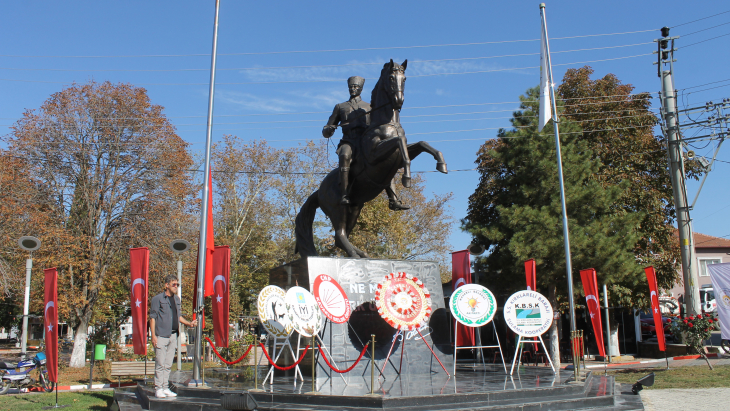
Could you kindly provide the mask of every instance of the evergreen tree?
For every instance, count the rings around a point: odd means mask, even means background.
[[[538,291],[548,295],[555,309],[567,309],[567,290],[565,253],[553,126],[551,121],[541,132],[537,131],[537,122],[539,91],[534,87],[521,97],[521,110],[513,113],[512,130],[499,130],[498,139],[487,141],[479,150],[477,162],[481,177],[478,187],[470,197],[468,215],[463,221],[464,227],[475,237],[475,241],[488,248],[488,254],[476,262],[476,270],[485,272],[489,286],[505,297],[515,291],[524,289],[524,260],[536,259]],[[629,185],[626,180],[604,184],[595,177],[603,165],[585,140],[581,139],[582,131],[577,123],[565,118],[560,122],[562,158],[575,291],[580,290],[578,270],[591,267],[597,270],[599,283],[620,284],[627,289],[632,288],[643,276],[642,266],[634,256],[634,247],[640,237],[639,228],[644,213],[624,209],[616,205],[619,199],[628,196]],[[552,357],[557,357],[557,327],[555,323],[551,331]]]

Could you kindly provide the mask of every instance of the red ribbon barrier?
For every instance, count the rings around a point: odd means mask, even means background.
[[[366,344],[357,360],[348,368],[344,370],[340,370],[332,366],[327,359],[327,358],[324,353],[324,350],[322,350],[321,346],[318,345],[320,352],[321,355],[325,362],[334,372],[339,373],[346,373],[352,370],[359,362],[362,358],[368,347],[368,344]]]
[[[222,362],[229,365],[233,365],[238,363],[244,359],[249,353],[253,347],[253,344],[249,345],[249,346],[246,352],[238,359],[230,362],[224,359],[219,353],[216,348],[214,344],[210,338],[206,336],[206,339],[212,348],[214,352]]]
[[[310,346],[308,344],[305,348],[304,351],[301,356],[295,363],[290,366],[286,367],[281,367],[276,364],[275,363],[270,357],[267,352],[264,345],[260,342],[259,344],[263,351],[266,357],[270,364],[276,368],[276,369],[284,371],[289,370],[297,366],[304,358]]]

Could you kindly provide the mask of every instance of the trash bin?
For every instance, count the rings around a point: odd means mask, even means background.
[[[97,344],[95,345],[94,356],[94,360],[97,361],[101,361],[105,360],[107,346],[103,344]]]

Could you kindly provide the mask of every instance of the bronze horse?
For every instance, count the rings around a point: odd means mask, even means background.
[[[436,169],[443,173],[448,173],[442,153],[426,142],[421,141],[408,145],[405,133],[400,123],[399,114],[404,102],[405,71],[407,66],[407,60],[400,65],[391,61],[383,66],[379,80],[372,91],[371,100],[370,126],[358,142],[359,147],[352,165],[349,188],[350,205],[339,205],[342,194],[340,190],[338,169],[332,170],[323,180],[318,190],[309,196],[296,217],[296,251],[303,257],[318,255],[314,243],[312,227],[317,208],[321,208],[331,221],[335,232],[335,245],[345,251],[352,258],[368,258],[367,253],[352,245],[348,239],[365,203],[374,199],[387,187],[389,187],[398,170],[404,168],[402,182],[405,187],[410,187],[410,160],[425,152],[431,154],[437,162]]]

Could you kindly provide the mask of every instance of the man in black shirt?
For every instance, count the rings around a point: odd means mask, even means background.
[[[175,397],[175,393],[169,390],[169,376],[177,345],[177,339],[179,335],[179,323],[192,327],[197,326],[197,320],[190,322],[184,319],[181,314],[181,301],[176,294],[179,284],[176,275],[168,275],[165,279],[165,290],[161,293],[152,298],[150,306],[150,326],[152,343],[155,349],[155,394],[156,398]]]

